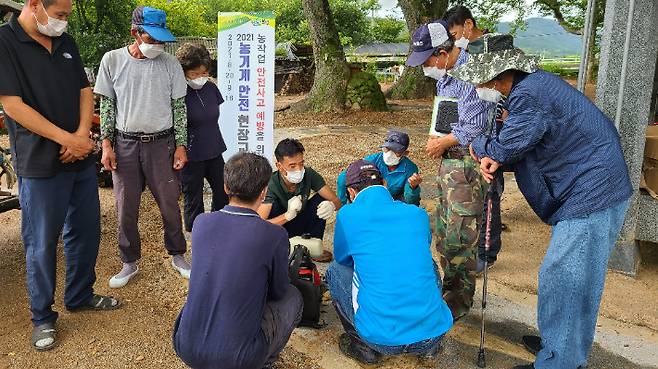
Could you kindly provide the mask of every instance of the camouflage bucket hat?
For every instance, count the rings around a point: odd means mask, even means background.
[[[486,83],[492,80],[501,73],[509,69],[519,70],[528,73],[534,73],[539,67],[539,58],[525,55],[523,51],[513,46],[513,37],[506,34],[486,34],[468,45],[469,58],[468,62],[448,72],[450,76],[475,85]]]

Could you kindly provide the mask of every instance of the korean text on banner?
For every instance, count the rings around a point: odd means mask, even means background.
[[[253,152],[264,156],[272,162],[273,152],[274,100],[275,21],[274,12],[237,13],[226,13],[220,12],[218,16],[218,86],[225,100],[222,105],[219,123],[227,148],[223,159],[227,160],[233,155],[242,151]]]

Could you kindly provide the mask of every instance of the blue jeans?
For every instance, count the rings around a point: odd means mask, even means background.
[[[573,369],[586,366],[587,358],[593,342],[598,312],[603,291],[609,256],[615,244],[622,225],[629,202],[628,200],[609,208],[589,215],[585,217],[558,222],[553,228],[550,244],[539,273],[538,310],[538,324],[542,340],[542,349],[537,355],[534,365],[536,369]]]
[[[350,326],[344,327],[347,332],[352,331],[357,331],[354,327],[354,311],[352,303],[352,288],[353,268],[342,265],[334,261],[329,266],[325,276],[333,300],[342,315]],[[437,352],[442,342],[443,336],[441,336],[406,345],[392,346],[387,346],[370,343],[361,337],[358,338],[375,351],[383,355],[389,356],[403,354],[413,354],[420,355]],[[440,275],[437,279],[439,284],[441,280]]]
[[[19,178],[19,197],[22,210],[22,235],[26,256],[27,285],[33,324],[36,326],[57,321],[58,314],[52,310],[54,299],[56,276],[56,252],[60,234],[63,240],[66,263],[66,281],[64,301],[67,308],[73,309],[87,304],[91,299],[96,278],[95,268],[100,239],[100,210],[97,179],[94,165],[77,172],[62,172],[51,178]]]

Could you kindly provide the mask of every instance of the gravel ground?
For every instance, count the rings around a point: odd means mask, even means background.
[[[60,313],[59,327],[60,344],[54,351],[36,354],[29,346],[30,320],[24,279],[25,269],[20,230],[20,213],[16,211],[0,214],[0,325],[0,368],[185,368],[173,353],[171,345],[171,327],[186,298],[187,284],[173,271],[163,246],[161,218],[151,195],[146,190],[141,205],[140,226],[143,253],[139,276],[124,289],[110,291],[106,282],[120,267],[115,235],[116,221],[113,195],[109,189],[101,189],[102,236],[97,268],[97,292],[115,295],[125,303],[122,309],[106,313],[68,313],[63,308],[64,262],[60,251],[58,262],[58,286],[55,307]],[[423,204],[431,213],[433,209],[434,164],[424,156],[426,123],[431,113],[427,108],[428,102],[418,101],[394,105],[391,112],[342,114],[277,114],[277,135],[300,137],[306,147],[308,164],[321,172],[332,187],[339,171],[354,159],[378,150],[387,127],[403,127],[411,132],[411,158],[418,163],[425,181],[423,185]],[[537,219],[518,192],[512,177],[508,177],[506,194],[503,202],[504,220],[511,229],[503,235],[503,251],[491,274],[491,292],[531,306],[536,299],[538,267],[546,248],[551,229]],[[618,324],[620,331],[627,331],[658,342],[658,248],[654,246],[643,247],[643,263],[636,279],[609,272],[601,313],[607,322],[602,325]],[[336,341],[339,331],[329,306],[324,306],[332,326],[322,331],[297,330],[277,365],[278,369],[299,368],[349,368],[355,365],[337,353]],[[471,355],[477,342],[472,322],[459,325],[451,332],[448,350],[456,355]],[[521,348],[501,340],[497,344],[500,352],[491,354],[505,364],[515,362],[509,357],[527,359]],[[384,368],[416,368],[424,366],[412,360],[401,359],[385,362]],[[7,146],[7,138],[0,135],[0,146]]]

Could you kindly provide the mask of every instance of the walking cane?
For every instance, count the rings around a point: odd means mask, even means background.
[[[495,190],[496,180],[495,173],[486,195],[487,207],[486,215],[485,248],[484,267],[483,288],[481,312],[481,330],[480,345],[478,354],[477,365],[480,368],[486,368],[485,351],[484,347],[485,341],[485,314],[487,299],[488,266],[488,258],[487,254],[490,248],[491,219],[492,217],[492,197]]]

